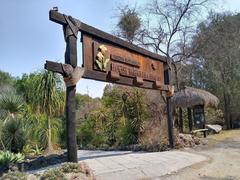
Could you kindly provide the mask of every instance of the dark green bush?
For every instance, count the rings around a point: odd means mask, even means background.
[[[19,153],[15,154],[8,151],[0,151],[0,165],[8,166],[10,164],[20,163],[24,161],[24,157],[25,158],[23,154]]]
[[[80,164],[76,163],[65,163],[65,165],[64,163],[60,169],[63,173],[76,173],[81,172],[81,169]]]
[[[22,127],[22,125],[21,120],[20,120],[16,118],[11,118],[3,125],[2,132],[2,139],[4,144],[7,149],[8,150],[9,150],[16,153],[21,152],[23,148],[26,143],[26,136]]]
[[[66,180],[66,179],[63,173],[60,169],[52,169],[50,170],[45,172],[41,175],[40,180]]]
[[[27,174],[19,172],[9,172],[5,174],[1,177],[1,180],[27,180]]]

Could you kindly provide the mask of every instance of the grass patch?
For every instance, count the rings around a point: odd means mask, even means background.
[[[215,140],[218,141],[227,140],[225,139],[240,137],[240,129],[238,130],[226,130],[222,131],[218,134],[209,135],[208,138],[209,139]]]

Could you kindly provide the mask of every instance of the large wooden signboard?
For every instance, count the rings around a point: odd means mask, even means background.
[[[164,71],[167,67],[166,57],[161,56],[134,45],[123,40],[86,24],[74,18],[66,16],[57,12],[58,11],[50,10],[50,20],[54,21],[63,25],[72,24],[71,30],[75,28],[75,31],[80,31],[82,36],[81,40],[83,44],[83,65],[85,72],[82,78],[85,78],[126,85],[134,86],[151,89],[158,89],[168,91],[170,87],[166,85],[166,80],[164,83]]]
[[[86,34],[82,34],[83,48],[83,67],[85,68],[85,72],[83,78],[93,79],[107,82],[111,82],[120,84],[140,87],[144,88],[155,89],[167,90],[167,88],[164,84],[164,66],[166,63],[163,58],[159,59],[154,58],[141,52],[134,52],[133,50],[129,50],[128,47],[121,46],[114,44],[102,39],[96,38]],[[138,51],[141,51],[140,47]]]
[[[68,161],[77,162],[76,123],[76,101],[75,97],[76,89],[76,84],[81,77],[91,79],[138,87],[152,89],[156,89],[167,92],[167,109],[168,125],[169,143],[172,148],[174,144],[173,135],[172,113],[171,112],[170,99],[173,88],[169,84],[170,80],[169,71],[165,57],[153,53],[102,31],[88,25],[76,19],[58,12],[57,8],[54,8],[54,10],[50,10],[49,15],[50,20],[62,25],[66,43],[65,60],[65,64],[50,61],[46,61],[45,65],[45,69],[62,74],[64,78],[66,86],[66,116]],[[83,63],[82,67],[77,67],[77,44],[78,32],[81,32],[81,40],[83,44]]]

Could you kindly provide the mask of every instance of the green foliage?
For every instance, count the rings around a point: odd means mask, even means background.
[[[77,173],[82,172],[80,165],[81,164],[75,163],[66,163],[62,165],[60,169],[63,173]]]
[[[40,180],[66,180],[66,179],[63,173],[60,169],[52,169],[50,170],[45,172],[41,175]]]
[[[28,155],[33,156],[38,156],[42,155],[43,151],[43,148],[41,147],[38,146],[40,145],[35,144],[35,146],[33,145],[27,144],[23,147],[23,151],[22,151],[24,154],[30,156]]]
[[[55,73],[49,71],[45,71],[39,74],[38,73],[38,77],[33,85],[35,86],[35,89],[33,103],[34,106],[36,111],[40,113],[44,113],[50,116],[58,115],[62,109],[62,106],[64,106],[64,96],[58,91],[60,87],[58,86],[61,82],[60,76]]]
[[[19,172],[9,172],[5,174],[0,178],[3,180],[27,180],[27,174]]]
[[[41,148],[46,148],[48,144],[49,131],[48,124],[48,118],[47,116],[43,114],[44,115],[39,115],[37,116],[37,120],[36,127],[34,127],[32,134],[32,138],[39,143],[40,146],[41,144]],[[61,131],[62,126],[61,119],[55,118],[51,118],[51,139],[52,143],[58,143],[59,141],[60,129]]]
[[[212,13],[207,20],[199,25],[198,33],[194,39],[193,44],[194,47],[197,47],[196,56],[198,57],[196,61],[196,70],[193,71],[194,78],[193,84],[200,85],[217,95],[220,100],[220,107],[224,112],[225,124],[227,128],[230,128],[231,126],[230,122],[232,117],[239,112],[240,99],[240,95],[239,91],[240,87],[240,63],[239,59],[240,53],[239,48],[240,34],[239,29],[240,21],[240,14],[235,14],[237,15],[226,13],[220,14],[216,14]],[[201,76],[196,76],[201,73]]]
[[[224,115],[221,109],[217,109],[217,110],[209,108],[207,108],[206,110],[205,108],[206,123],[209,124],[215,124],[224,125]]]
[[[12,86],[14,84],[15,80],[9,73],[5,72],[4,72],[0,70],[0,87],[4,85],[8,85]]]
[[[102,106],[96,110],[92,111],[87,117],[81,124],[78,130],[77,134],[77,140],[81,147],[87,146],[102,147],[106,147],[116,145],[126,145],[135,144],[139,142],[140,133],[143,129],[143,123],[147,115],[147,111],[143,101],[144,92],[138,89],[124,89],[120,87],[112,87],[107,85],[105,89],[103,98],[102,99]],[[121,98],[124,95],[128,97],[125,99]]]
[[[24,105],[24,99],[13,90],[9,90],[0,94],[0,116],[2,119],[6,119],[10,117],[10,116],[13,117],[17,115],[22,109]]]
[[[20,153],[14,154],[16,153],[12,153],[9,151],[0,151],[0,165],[6,165],[19,163],[23,162],[25,157],[24,156],[24,155]]]
[[[1,132],[2,140],[6,148],[7,149],[12,151],[13,152],[18,152],[22,151],[23,147],[26,143],[26,135],[24,132],[23,127],[22,129],[22,124],[21,120],[14,118],[9,118],[11,119],[6,122],[5,122],[2,128],[2,134]]]
[[[120,11],[119,21],[117,25],[117,26],[119,29],[120,33],[119,35],[131,42],[132,42],[135,36],[141,25],[141,20],[135,8],[130,8],[127,6],[126,6],[119,9]]]
[[[77,132],[77,136],[78,144],[82,147],[87,146],[91,146],[98,147],[102,144],[106,142],[106,138],[104,135],[103,128],[96,120],[98,114],[96,113],[90,114],[87,120],[81,124],[81,126]]]

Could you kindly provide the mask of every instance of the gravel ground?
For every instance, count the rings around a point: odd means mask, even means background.
[[[206,140],[208,143],[204,146],[199,146],[194,149],[184,149],[187,151],[200,154],[209,157],[209,161],[197,164],[170,175],[159,178],[159,179],[170,180],[200,180],[198,179],[205,180],[240,180],[240,130],[233,130],[231,131],[224,131],[220,134],[214,135],[210,135]]]

